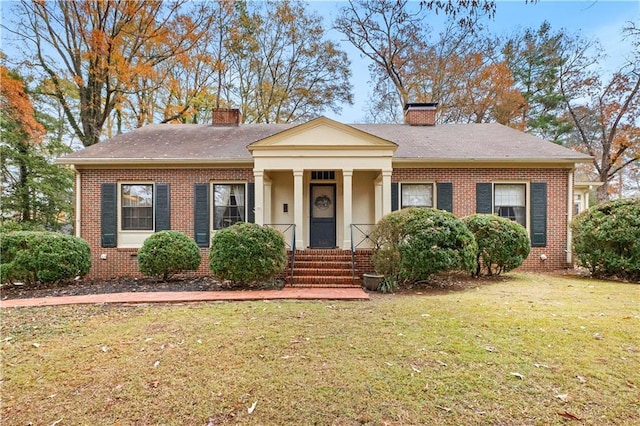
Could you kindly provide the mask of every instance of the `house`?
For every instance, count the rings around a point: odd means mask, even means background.
[[[570,224],[574,210],[574,167],[579,163],[592,161],[590,157],[499,124],[435,125],[436,104],[415,103],[405,106],[405,124],[345,124],[323,117],[300,124],[243,124],[239,110],[221,109],[214,111],[212,125],[152,124],[71,154],[58,161],[75,169],[75,233],[91,243],[93,260],[90,277],[98,278],[137,274],[136,251],[155,230],[174,229],[192,236],[202,249],[203,261],[199,273],[207,274],[209,241],[215,231],[241,220],[274,226],[283,231],[301,269],[316,269],[315,276],[301,282],[342,283],[317,268],[336,259],[332,269],[353,259],[361,273],[370,267],[367,262],[370,253],[368,235],[373,225],[386,213],[408,206],[437,207],[461,217],[474,213],[495,213],[523,224],[530,234],[532,249],[521,270],[546,271],[571,266]]]

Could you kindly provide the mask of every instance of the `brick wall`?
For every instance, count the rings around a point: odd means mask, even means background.
[[[253,182],[252,168],[204,169],[183,169],[81,170],[81,236],[89,242],[92,248],[92,266],[88,278],[107,278],[122,275],[139,276],[136,258],[137,249],[100,248],[100,183],[131,181],[146,181],[171,184],[171,228],[193,237],[193,198],[194,184],[215,181],[244,181]],[[453,213],[460,217],[475,213],[475,191],[477,182],[508,181],[548,182],[547,228],[547,247],[532,248],[531,254],[520,269],[531,271],[546,271],[566,268],[566,222],[568,169],[473,169],[469,168],[437,169],[404,168],[393,170],[392,182],[423,181],[453,183]],[[357,257],[359,270],[372,270],[365,251]],[[194,274],[208,274],[208,249],[202,249],[203,259],[200,268]],[[542,253],[548,257],[544,262],[539,258]],[[102,254],[106,255],[106,260],[101,259]]]
[[[517,169],[509,168],[493,169],[489,168],[475,169],[469,168],[435,169],[403,168],[394,170],[392,176],[392,182],[422,181],[433,182],[453,182],[453,213],[460,218],[475,213],[476,195],[476,183],[505,181],[524,182],[547,182],[547,247],[532,247],[530,255],[519,270],[534,271],[548,271],[566,268],[567,210],[567,190],[569,169]],[[547,255],[547,261],[539,259],[542,254]]]
[[[227,169],[185,169],[81,170],[81,237],[88,241],[92,249],[92,266],[87,278],[108,278],[118,276],[140,276],[136,259],[137,249],[101,248],[101,230],[100,201],[102,183],[133,181],[146,181],[169,184],[171,195],[171,229],[183,232],[191,238],[194,234],[193,220],[194,210],[194,184],[215,181],[242,181],[253,182],[253,172],[251,168],[231,168]],[[208,262],[208,249],[202,249],[203,259],[199,269],[195,274],[203,275],[209,273]],[[100,259],[102,254],[106,254],[106,259]]]

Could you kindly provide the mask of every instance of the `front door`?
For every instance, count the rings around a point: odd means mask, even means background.
[[[336,247],[336,184],[311,184],[310,189],[310,248],[332,248]]]

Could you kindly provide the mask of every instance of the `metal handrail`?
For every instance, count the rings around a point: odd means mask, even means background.
[[[265,224],[264,226],[272,228],[277,230],[282,233],[284,238],[285,244],[291,251],[290,284],[294,284],[295,251],[296,252],[296,224]],[[291,243],[288,243],[286,239],[286,233],[290,231],[290,229],[292,234]]]
[[[355,249],[356,249],[366,241],[374,242],[371,238],[371,233],[375,224],[350,224],[351,241],[352,273],[352,283],[355,283]],[[357,244],[355,243],[354,234],[354,230],[360,233],[361,237]],[[366,230],[365,227],[369,227]]]

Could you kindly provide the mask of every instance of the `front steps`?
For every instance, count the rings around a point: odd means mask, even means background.
[[[289,253],[289,260],[286,272],[286,285],[290,287],[304,287],[343,288],[362,287],[361,272],[356,269],[354,278],[352,274],[352,258],[350,250],[334,249],[308,249],[296,251],[292,278],[291,271],[291,253]]]

